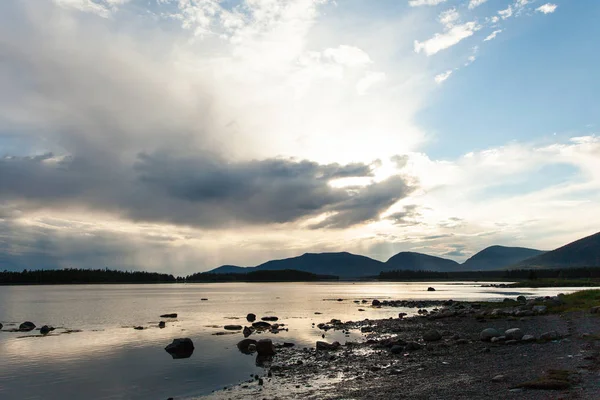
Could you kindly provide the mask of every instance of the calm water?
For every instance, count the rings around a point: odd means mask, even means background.
[[[416,310],[377,309],[355,304],[352,300],[373,299],[443,299],[468,300],[499,299],[520,294],[532,296],[573,292],[579,288],[513,289],[481,288],[480,284],[414,283],[252,283],[215,284],[32,286],[0,287],[0,321],[5,325],[0,334],[0,399],[164,399],[171,397],[183,398],[201,395],[248,378],[251,373],[260,372],[253,357],[239,353],[235,344],[244,337],[240,334],[216,336],[226,324],[245,324],[245,315],[251,311],[259,316],[275,315],[289,327],[289,332],[259,335],[272,338],[275,342],[292,341],[301,346],[313,346],[322,333],[310,324],[328,321],[332,318],[351,320],[397,316],[398,312]],[[163,349],[173,338],[188,337],[192,339],[196,349],[189,359],[173,359]],[[6,332],[28,319],[40,327],[45,324],[63,328],[48,336],[23,337],[29,334]],[[178,312],[178,320],[168,323],[165,329],[155,328],[163,313]],[[347,338],[330,332],[326,340],[356,340],[359,334]],[[153,327],[137,332],[132,327],[137,325]],[[82,330],[71,334],[61,334],[65,329]],[[436,286],[437,292],[426,292],[428,286]],[[30,333],[38,336],[39,330]]]

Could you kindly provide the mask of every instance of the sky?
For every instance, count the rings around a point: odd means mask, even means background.
[[[297,256],[306,252],[347,251],[385,261],[399,251],[417,251],[461,261],[492,244],[549,250],[598,231],[600,216],[600,48],[600,2],[589,0],[193,0],[3,0],[0,9],[0,269],[83,267],[162,271],[182,276],[226,264],[253,266],[271,259]]]

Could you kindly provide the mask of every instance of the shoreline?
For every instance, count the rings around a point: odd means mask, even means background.
[[[485,302],[443,302],[436,312],[429,312],[411,317],[343,322],[335,320],[318,324],[326,337],[328,330],[359,330],[367,334],[367,340],[361,343],[348,343],[323,350],[280,347],[263,375],[197,399],[242,399],[251,397],[274,399],[372,399],[377,400],[402,398],[419,399],[535,399],[600,398],[597,382],[600,369],[600,313],[591,313],[590,305],[600,305],[600,298],[582,302],[577,294],[517,302],[513,300],[495,303]],[[481,341],[482,331],[493,328],[509,338]],[[405,302],[381,302],[380,306],[389,308]]]

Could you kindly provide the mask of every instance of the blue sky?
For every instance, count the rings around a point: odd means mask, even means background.
[[[404,249],[462,260],[494,243],[550,249],[595,232],[600,215],[600,86],[597,73],[600,6],[596,1],[536,0],[391,0],[387,1],[277,0],[59,0],[25,1],[10,0],[0,3],[0,202],[0,264],[14,268],[79,266],[161,270],[181,274],[211,269],[222,264],[255,265],[270,259],[322,251],[349,251],[383,260]]]

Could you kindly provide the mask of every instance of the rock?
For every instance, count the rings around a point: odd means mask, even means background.
[[[507,345],[513,345],[518,343],[520,341],[516,340],[508,340],[504,343]]]
[[[174,359],[189,358],[192,354],[194,350],[194,346],[192,340],[188,338],[177,338],[179,339],[174,339],[172,343],[166,346],[165,349]]]
[[[592,307],[590,311],[592,314],[596,314],[600,313],[600,306],[594,306],[596,307]]]
[[[372,302],[372,306],[380,306],[381,304],[381,302],[379,300],[375,299]]]
[[[55,330],[55,328],[47,325],[45,325],[40,328],[40,333],[44,335],[46,335],[50,332]]]
[[[295,343],[289,342],[284,342],[282,346],[286,348],[294,347],[295,345]]]
[[[547,307],[542,305],[535,305],[537,306],[533,306],[532,311],[537,314],[543,314],[547,312]]]
[[[330,343],[332,344],[325,342],[321,341],[317,341],[316,344],[316,349],[319,350],[335,350],[339,348],[340,347],[340,343],[336,341],[337,342]]]
[[[555,331],[549,331],[551,332],[546,332],[540,335],[540,339],[546,341],[556,340],[560,339],[560,335]]]
[[[252,313],[248,313],[250,314],[247,314],[246,318],[248,322],[254,322],[256,319],[256,315]]]
[[[496,382],[502,382],[506,380],[506,377],[503,375],[497,375],[492,378],[492,382],[498,383]]]
[[[527,300],[525,296],[521,295],[516,298],[517,301],[522,303],[526,303]]]
[[[524,334],[521,329],[517,328],[513,328],[506,330],[504,336],[506,336],[507,341],[508,340],[520,340],[523,338]]]
[[[269,339],[260,339],[256,344],[256,350],[258,354],[258,356],[273,356],[275,353],[275,349],[271,340]]]
[[[166,323],[164,321],[160,321],[158,325],[159,328],[162,329],[166,327]]]
[[[362,333],[366,333],[373,332],[373,328],[369,326],[364,326],[366,327],[361,327],[361,331]]]
[[[403,312],[401,313],[399,313],[398,316],[399,319],[404,319],[402,318],[408,314]]]
[[[502,342],[506,341],[506,337],[504,336],[499,336],[497,337],[492,337],[490,341],[491,343],[495,343]]]
[[[465,344],[469,344],[469,341],[467,339],[461,338],[463,339],[458,339],[456,342],[456,344],[464,345]]]
[[[269,329],[271,328],[271,324],[270,324],[267,322],[262,321],[258,321],[251,324],[253,328],[262,330]]]
[[[408,342],[405,347],[405,350],[408,351],[412,351],[421,349],[422,346],[419,343],[415,342]]]
[[[361,308],[359,308],[358,311],[360,312],[364,312],[365,310]]]
[[[524,335],[521,340],[524,342],[532,342],[536,341],[536,340],[535,336],[531,335]]]
[[[493,328],[488,328],[483,330],[480,334],[480,340],[489,342],[494,337],[498,337],[502,335],[495,329]]]
[[[392,354],[401,354],[404,350],[404,348],[402,346],[398,345],[393,345],[390,350]]]
[[[32,322],[28,321],[27,321],[19,325],[19,331],[28,332],[33,330],[36,326]]]
[[[3,327],[3,325],[1,322],[0,324],[0,329],[4,328]]]
[[[278,321],[279,318],[275,316],[265,316],[267,317],[262,317],[261,320],[264,321]]]
[[[201,301],[208,301],[208,298],[201,298]]]
[[[428,287],[427,291],[436,291],[436,289],[432,287]]]
[[[164,314],[159,317],[163,318],[177,318],[178,314],[176,313],[171,313],[169,314]]]
[[[253,332],[252,329],[248,328],[249,327],[244,327],[242,332],[245,338],[249,337],[252,333]]]
[[[436,330],[429,330],[423,334],[423,340],[430,342],[434,341],[438,341],[442,339],[442,335]]]
[[[244,328],[240,325],[225,325],[224,328],[226,330],[230,330],[234,331],[241,330]]]
[[[256,351],[256,347],[257,341],[252,339],[243,339],[242,341],[238,342],[237,346],[239,351],[245,354],[250,354]]]

